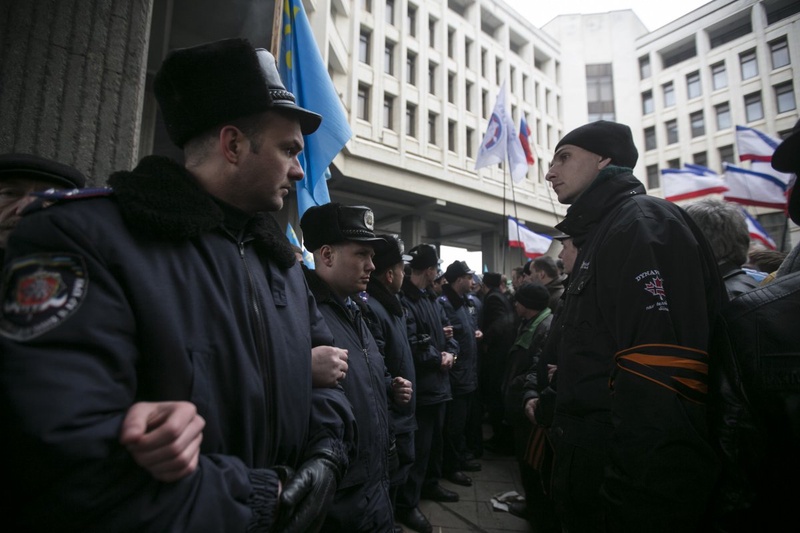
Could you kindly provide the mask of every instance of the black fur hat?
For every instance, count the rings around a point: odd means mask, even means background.
[[[154,89],[170,138],[181,149],[187,141],[210,128],[235,119],[264,112],[270,109],[287,110],[299,119],[302,133],[307,135],[316,131],[321,121],[321,116],[296,105],[294,95],[286,89],[280,78],[274,58],[268,51],[261,49],[255,50],[247,39],[236,38],[223,40],[188,48],[174,50],[167,56],[155,77]]]
[[[580,127],[573,130],[563,137],[556,147],[556,153],[562,145],[573,145],[603,157],[611,157],[611,164],[624,167],[633,168],[638,160],[638,152],[634,144],[630,127],[626,125],[608,121],[600,120]]]

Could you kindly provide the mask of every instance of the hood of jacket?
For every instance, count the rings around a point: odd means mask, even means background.
[[[614,166],[608,166],[602,170],[594,180],[578,199],[567,211],[565,219],[554,227],[573,238],[576,246],[580,248],[583,244],[589,231],[607,214],[624,199],[637,195],[646,194],[645,186],[631,173],[629,168]]]
[[[131,171],[119,171],[111,175],[108,181],[114,192],[123,217],[132,232],[143,234],[149,237],[173,241],[187,240],[209,232],[222,229],[225,218],[224,211],[216,199],[201,188],[189,171],[169,158],[158,156],[147,156]],[[247,234],[253,237],[255,247],[258,253],[275,261],[280,268],[286,269],[295,264],[296,258],[288,240],[271,214],[263,212],[253,216],[247,225]]]

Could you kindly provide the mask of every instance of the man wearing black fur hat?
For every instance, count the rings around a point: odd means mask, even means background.
[[[571,236],[580,250],[558,321],[560,329],[556,350],[558,361],[558,388],[552,432],[556,457],[553,478],[554,496],[562,522],[571,533],[601,531],[698,531],[710,498],[716,467],[706,425],[708,350],[712,326],[726,295],[711,251],[702,234],[683,211],[672,203],[645,195],[645,188],[632,174],[638,155],[628,126],[602,120],[572,130],[558,144],[546,177],[561,203],[571,205],[564,220],[555,227]]]
[[[303,135],[315,131],[322,117],[298,107],[279,79],[273,56],[238,38],[171,52],[155,77],[154,88],[171,140],[185,151],[185,167],[163,157],[146,156],[132,172],[116,172],[109,181],[113,188],[83,199],[53,197],[54,205],[23,218],[10,240],[3,280],[0,325],[0,413],[3,430],[3,523],[12,530],[141,531],[315,531],[319,526],[352,454],[355,429],[351,409],[340,388],[312,388],[312,346],[333,343],[282,230],[268,212],[279,210],[293,183],[304,176],[296,155],[303,149]],[[197,471],[170,484],[156,479],[135,463],[126,446],[135,446],[157,421],[149,409],[126,411],[135,402],[183,401],[193,403],[206,422]]]
[[[358,457],[350,466],[336,493],[333,504],[326,518],[322,531],[339,532],[387,533],[393,530],[393,514],[389,490],[389,464],[390,438],[388,398],[402,406],[411,400],[411,382],[399,376],[393,378],[387,372],[381,352],[363,317],[365,305],[359,296],[367,287],[371,272],[375,269],[372,259],[376,247],[386,246],[387,242],[373,233],[374,216],[369,208],[362,206],[345,206],[335,202],[312,207],[304,213],[300,223],[306,247],[314,254],[315,270],[304,269],[306,278],[324,318],[333,333],[337,346],[348,350],[348,372],[342,376],[341,384],[354,410],[358,431]]]
[[[800,245],[796,245],[778,269],[775,281],[746,293],[732,301],[724,311],[724,321],[716,354],[719,364],[712,366],[712,389],[719,392],[712,420],[716,438],[723,455],[723,474],[717,510],[716,530],[728,532],[763,531],[781,531],[792,520],[800,492],[800,427],[800,387],[800,329],[797,324],[800,305]],[[772,157],[772,167],[779,171],[800,174],[800,120],[791,134],[779,145]],[[800,189],[796,182],[789,200],[789,214],[794,223],[800,224]]]

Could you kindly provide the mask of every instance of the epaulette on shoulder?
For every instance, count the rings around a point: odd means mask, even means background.
[[[69,189],[64,190],[52,189],[30,193],[38,198],[24,209],[22,214],[24,215],[50,207],[54,205],[74,201],[92,198],[107,197],[113,194],[113,188],[107,187],[99,187],[95,188]]]
[[[362,291],[358,293],[358,297],[365,303],[367,303],[369,299],[369,295],[366,291]]]

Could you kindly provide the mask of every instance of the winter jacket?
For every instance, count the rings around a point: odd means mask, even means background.
[[[448,285],[444,285],[442,295],[436,299],[443,309],[448,321],[453,328],[453,338],[458,342],[459,348],[458,357],[449,373],[452,395],[459,395],[467,394],[476,390],[478,383],[477,367],[478,363],[477,342],[475,336],[476,329],[473,320],[474,313],[470,312],[471,307],[474,311],[471,300],[468,296],[461,297]]]
[[[725,297],[714,256],[701,232],[681,209],[669,202],[646,195],[643,185],[625,168],[606,167],[571,207],[557,229],[571,235],[580,249],[559,317],[558,380],[553,433],[570,445],[586,447],[609,457],[601,489],[612,530],[639,531],[688,531],[696,527],[707,506],[716,466],[707,431],[708,348],[713,326]]]
[[[523,397],[528,376],[535,373],[539,364],[539,360],[553,319],[552,311],[548,307],[533,318],[520,324],[519,331],[507,358],[502,388],[505,410],[505,418],[509,423],[514,424],[525,420]]]
[[[267,531],[273,523],[278,481],[273,465],[297,466],[321,449],[345,457],[354,437],[352,413],[341,390],[311,388],[311,347],[330,336],[281,229],[269,214],[250,217],[203,192],[184,168],[164,157],[144,158],[133,172],[116,172],[109,181],[115,190],[96,193],[98,197],[62,202],[23,218],[10,241],[4,275],[0,332],[0,412],[3,430],[2,449],[3,523],[12,530],[115,531]],[[175,483],[160,483],[139,467],[119,441],[120,423],[134,401],[192,401],[206,422],[197,472]]]

